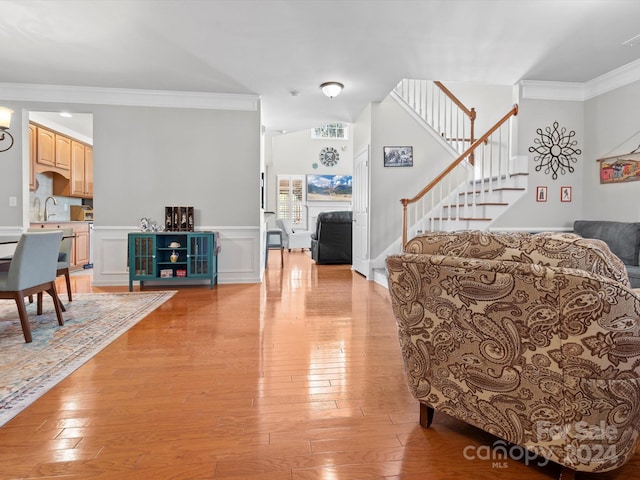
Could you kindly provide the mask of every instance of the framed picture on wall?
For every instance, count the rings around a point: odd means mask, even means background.
[[[561,202],[571,202],[572,200],[572,187],[568,186],[562,186],[560,189],[560,196]]]
[[[340,175],[307,175],[307,201],[334,201],[351,202],[352,196],[352,176]]]
[[[384,162],[384,167],[413,167],[413,150],[412,146],[383,146]]]
[[[547,190],[548,192],[547,186],[537,186],[536,189],[536,201],[539,202],[546,202],[547,200]]]

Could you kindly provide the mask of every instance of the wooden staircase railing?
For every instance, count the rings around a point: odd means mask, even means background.
[[[440,81],[435,81],[408,79],[403,79],[396,87],[394,91],[412,110],[438,133],[456,152],[461,153],[475,141],[474,134],[474,125],[476,118],[476,112],[474,108],[468,108],[446,87]],[[470,164],[474,162],[473,153],[471,153]]]
[[[504,129],[510,128],[508,121],[519,113],[517,104],[482,136],[476,140],[455,160],[414,197],[400,199],[403,206],[402,247],[406,245],[409,230],[436,230],[439,222],[441,226],[443,220],[472,219],[477,209],[491,193],[501,189],[503,180],[510,175],[510,142],[503,142],[503,134],[509,140],[509,130],[505,134]],[[412,219],[409,219],[408,210],[411,205],[415,206]],[[473,154],[477,158],[477,162],[464,161]],[[434,187],[438,186],[439,196]],[[427,197],[430,193],[430,203]]]

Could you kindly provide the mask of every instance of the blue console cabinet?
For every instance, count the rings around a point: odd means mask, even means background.
[[[218,283],[218,275],[217,256],[219,249],[217,232],[138,232],[128,234],[129,291],[133,291],[133,281],[139,281],[141,290],[145,281],[176,283],[191,282],[195,280],[209,280],[211,288]]]

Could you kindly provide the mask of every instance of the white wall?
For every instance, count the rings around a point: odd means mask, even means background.
[[[640,117],[637,112],[640,101],[640,80],[633,83],[596,97],[585,102],[585,143],[588,154],[582,190],[584,194],[582,199],[584,207],[582,214],[583,219],[592,219],[640,222],[640,204],[637,200],[640,196],[640,181],[614,184],[600,184],[598,159],[631,152],[640,145]]]
[[[94,117],[94,206],[95,220],[94,243],[94,284],[99,285],[128,284],[126,261],[126,234],[137,229],[139,218],[145,216],[160,222],[165,205],[191,205],[195,207],[196,230],[216,230],[220,232],[222,250],[219,260],[220,283],[259,282],[262,273],[260,222],[260,113],[257,99],[242,103],[238,108],[225,109],[212,107],[201,108],[144,107],[89,104],[30,102],[7,102],[0,99],[0,103],[15,111],[11,130],[16,138],[16,145],[1,157],[0,187],[3,197],[18,196],[18,207],[7,207],[8,201],[0,201],[0,229],[4,232],[19,230],[28,225],[28,137],[26,111],[57,111],[62,109],[92,113]]]
[[[310,174],[323,175],[353,175],[353,131],[349,132],[349,138],[345,140],[312,139],[310,130],[303,131],[274,136],[271,140],[270,165],[268,165],[268,180],[269,190],[266,210],[275,212],[277,208],[277,190],[276,181],[277,175],[306,175]],[[304,204],[307,208],[306,223],[303,228],[312,230],[315,225],[314,219],[319,212],[337,209],[351,209],[351,207],[341,203],[339,205],[333,202],[314,202]],[[333,147],[339,152],[340,158],[336,166],[325,166],[318,160],[321,150],[328,147]]]
[[[370,197],[370,232],[371,238],[370,259],[375,259],[389,246],[401,237],[402,227],[402,209],[400,198],[411,197],[419,192],[434,176],[438,174],[455,158],[452,152],[446,149],[432,136],[395,101],[390,96],[381,102],[373,104],[371,110],[371,120],[363,119],[357,128],[366,132],[368,123],[371,125]],[[383,154],[383,146],[413,146],[414,167],[384,167]]]
[[[528,192],[522,197],[491,226],[496,229],[533,230],[562,230],[571,229],[574,220],[582,216],[585,193],[582,188],[585,166],[592,167],[592,161],[585,144],[584,107],[582,102],[520,99],[518,103],[519,109],[517,117],[516,155],[528,157]],[[540,163],[534,160],[536,153],[529,152],[529,147],[537,146],[533,140],[541,138],[536,130],[540,129],[546,134],[546,129],[551,128],[557,120],[560,129],[566,129],[565,136],[574,130],[577,144],[574,148],[580,149],[582,153],[574,157],[578,160],[570,165],[574,168],[574,173],[559,174],[555,181],[550,173],[545,173],[543,169],[536,171]],[[572,202],[560,202],[560,186],[572,186]],[[548,194],[547,202],[536,202],[536,186],[546,186]]]

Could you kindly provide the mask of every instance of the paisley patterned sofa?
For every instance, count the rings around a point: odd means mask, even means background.
[[[427,428],[437,409],[562,466],[561,478],[572,478],[576,471],[603,472],[622,466],[634,454],[640,431],[640,295],[630,288],[624,266],[602,241],[582,238],[574,234],[469,232],[424,234],[409,241],[404,253],[387,257],[388,282],[409,389],[420,404],[420,423]]]

